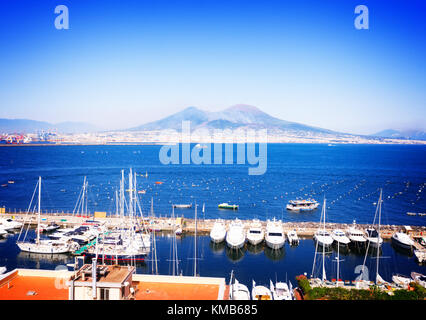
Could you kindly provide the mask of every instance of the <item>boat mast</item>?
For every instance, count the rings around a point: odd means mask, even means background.
[[[156,245],[155,226],[153,229],[153,238],[154,256],[154,260],[153,262],[155,266],[155,274],[158,274],[157,258]],[[152,220],[154,217],[153,200],[153,196],[151,199],[151,214]],[[154,270],[154,265],[153,268]]]
[[[323,283],[326,279],[325,270],[325,247],[323,243],[323,252],[322,269],[322,279]],[[326,207],[326,200],[324,196],[323,213],[323,234],[325,237],[325,225]]]
[[[197,265],[197,205],[195,202],[195,229],[194,246],[194,277],[198,276],[197,275],[196,271]]]
[[[122,177],[120,183],[120,216],[122,220],[124,217],[124,170],[121,170]]]
[[[41,210],[41,176],[39,176],[39,185],[38,202],[38,215],[37,232],[37,239],[36,243],[39,244],[40,240],[40,228]]]
[[[382,188],[380,189],[379,204],[379,216],[378,218],[377,243],[376,268],[376,284],[378,283],[379,271],[379,254],[380,242],[379,244],[380,238],[380,233],[381,217],[381,213],[382,195]]]

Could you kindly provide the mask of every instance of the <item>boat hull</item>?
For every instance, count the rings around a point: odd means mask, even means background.
[[[255,246],[261,243],[264,239],[262,238],[251,238],[247,237],[247,240],[250,244]]]
[[[270,248],[274,250],[276,250],[281,249],[284,245],[284,240],[282,241],[276,242],[278,241],[274,241],[267,239],[265,239],[266,245]]]
[[[414,247],[411,244],[405,243],[398,240],[393,237],[391,239],[392,243],[403,249],[408,250],[410,250]]]
[[[55,247],[44,245],[37,245],[33,243],[26,243],[22,242],[24,243],[17,243],[17,244],[21,251],[26,252],[44,254],[53,254],[68,253],[70,250],[68,246],[67,245],[53,246]]]

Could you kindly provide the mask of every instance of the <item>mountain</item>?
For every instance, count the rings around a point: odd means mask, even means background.
[[[189,107],[168,117],[132,128],[127,129],[131,131],[144,131],[170,129],[181,130],[183,120],[191,121],[191,130],[203,128],[210,129],[233,129],[240,128],[263,129],[285,131],[299,131],[314,133],[337,133],[330,130],[315,127],[293,122],[283,120],[273,117],[262,111],[256,107],[248,105],[239,104],[230,107],[222,111],[216,112],[210,112],[201,110],[195,107]]]
[[[91,132],[95,132],[101,129],[93,125],[87,123],[79,122],[65,122],[54,124],[48,122],[25,119],[10,119],[0,118],[0,133],[34,133],[41,130],[48,131],[55,131],[59,133],[72,133]]]
[[[400,130],[388,129],[376,133],[371,136],[386,138],[402,139],[419,140],[426,140],[426,132],[422,130]]]

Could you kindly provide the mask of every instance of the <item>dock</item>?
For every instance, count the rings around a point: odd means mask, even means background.
[[[121,218],[114,216],[108,216],[101,218],[96,218],[92,215],[86,216],[73,215],[72,213],[56,212],[54,213],[42,213],[41,216],[42,223],[55,223],[64,228],[97,223],[104,225],[109,229],[113,229],[122,225],[123,221]],[[191,234],[195,233],[195,220],[187,218],[180,217],[173,219],[169,217],[152,217],[148,216],[143,218],[138,217],[140,225],[144,226],[148,229],[155,229],[156,231],[171,232],[178,226],[182,227],[183,234]],[[283,222],[283,227],[285,234],[289,231],[295,230],[299,237],[312,237],[317,230],[323,226],[316,222]],[[17,221],[36,226],[37,222],[37,215],[32,213],[18,212],[10,213],[0,213],[0,217],[7,218],[11,218]],[[380,234],[383,239],[390,239],[392,235],[396,232],[405,230],[407,226],[389,225],[382,225]],[[197,219],[197,234],[208,234],[214,225],[215,219]],[[422,237],[426,236],[426,226],[410,226],[410,235],[414,238]],[[345,230],[351,226],[351,223],[326,223],[326,230],[330,232],[334,229],[340,229]],[[241,220],[247,229],[252,220]],[[369,224],[356,224],[359,228],[364,229],[370,226]],[[225,220],[227,228],[232,220]],[[266,221],[260,221],[263,227],[266,227]],[[415,241],[420,247],[422,246]]]

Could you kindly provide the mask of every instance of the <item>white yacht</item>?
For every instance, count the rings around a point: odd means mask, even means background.
[[[394,244],[404,249],[412,249],[414,245],[414,241],[405,233],[401,232],[397,232],[392,235],[391,240]]]
[[[254,219],[250,224],[246,234],[247,240],[250,244],[255,245],[261,243],[264,239],[265,234],[261,223],[259,219]]]
[[[294,211],[308,211],[316,209],[319,205],[319,204],[316,200],[312,199],[308,199],[306,200],[290,200],[286,207],[287,210]]]
[[[12,219],[1,218],[0,221],[0,228],[7,231],[8,230],[18,229],[22,227],[23,224],[20,222],[16,221]]]
[[[353,245],[360,247],[365,246],[367,239],[364,234],[364,232],[356,227],[356,222],[354,219],[352,226],[347,229],[347,236],[350,240]]]
[[[380,247],[382,245],[383,241],[383,240],[380,236],[378,231],[374,228],[368,228],[366,229],[367,241],[370,243],[368,244],[374,248]]]
[[[317,230],[314,235],[314,239],[320,246],[327,247],[331,246],[333,242],[333,239],[329,232],[325,230]]]
[[[231,222],[229,228],[229,229],[226,235],[226,242],[228,246],[232,249],[238,249],[244,246],[245,240],[245,236],[244,227],[241,221],[237,218]]]
[[[285,242],[285,235],[283,229],[281,220],[277,221],[274,217],[273,220],[268,220],[267,223],[265,237],[265,241],[268,247],[272,249],[278,249],[282,248]]]
[[[217,219],[214,224],[210,232],[210,236],[211,240],[215,243],[219,243],[225,240],[226,234],[226,226],[224,220],[220,219]]]
[[[275,286],[271,280],[270,281],[270,292],[271,290],[273,296],[273,300],[293,300],[293,295],[287,284],[288,283],[282,282],[277,282],[276,281]]]
[[[250,293],[248,287],[243,284],[239,283],[237,279],[235,279],[234,283],[230,285],[229,292],[229,299],[232,300],[250,300]]]
[[[272,292],[267,287],[263,286],[256,285],[255,281],[253,279],[252,286],[252,291],[251,296],[252,294],[252,300],[272,300]]]
[[[296,231],[297,230],[287,231],[287,237],[290,244],[291,245],[298,245],[299,243],[299,238]]]
[[[350,240],[346,235],[341,229],[334,229],[331,234],[331,236],[336,243],[343,246],[349,245],[350,241]]]

